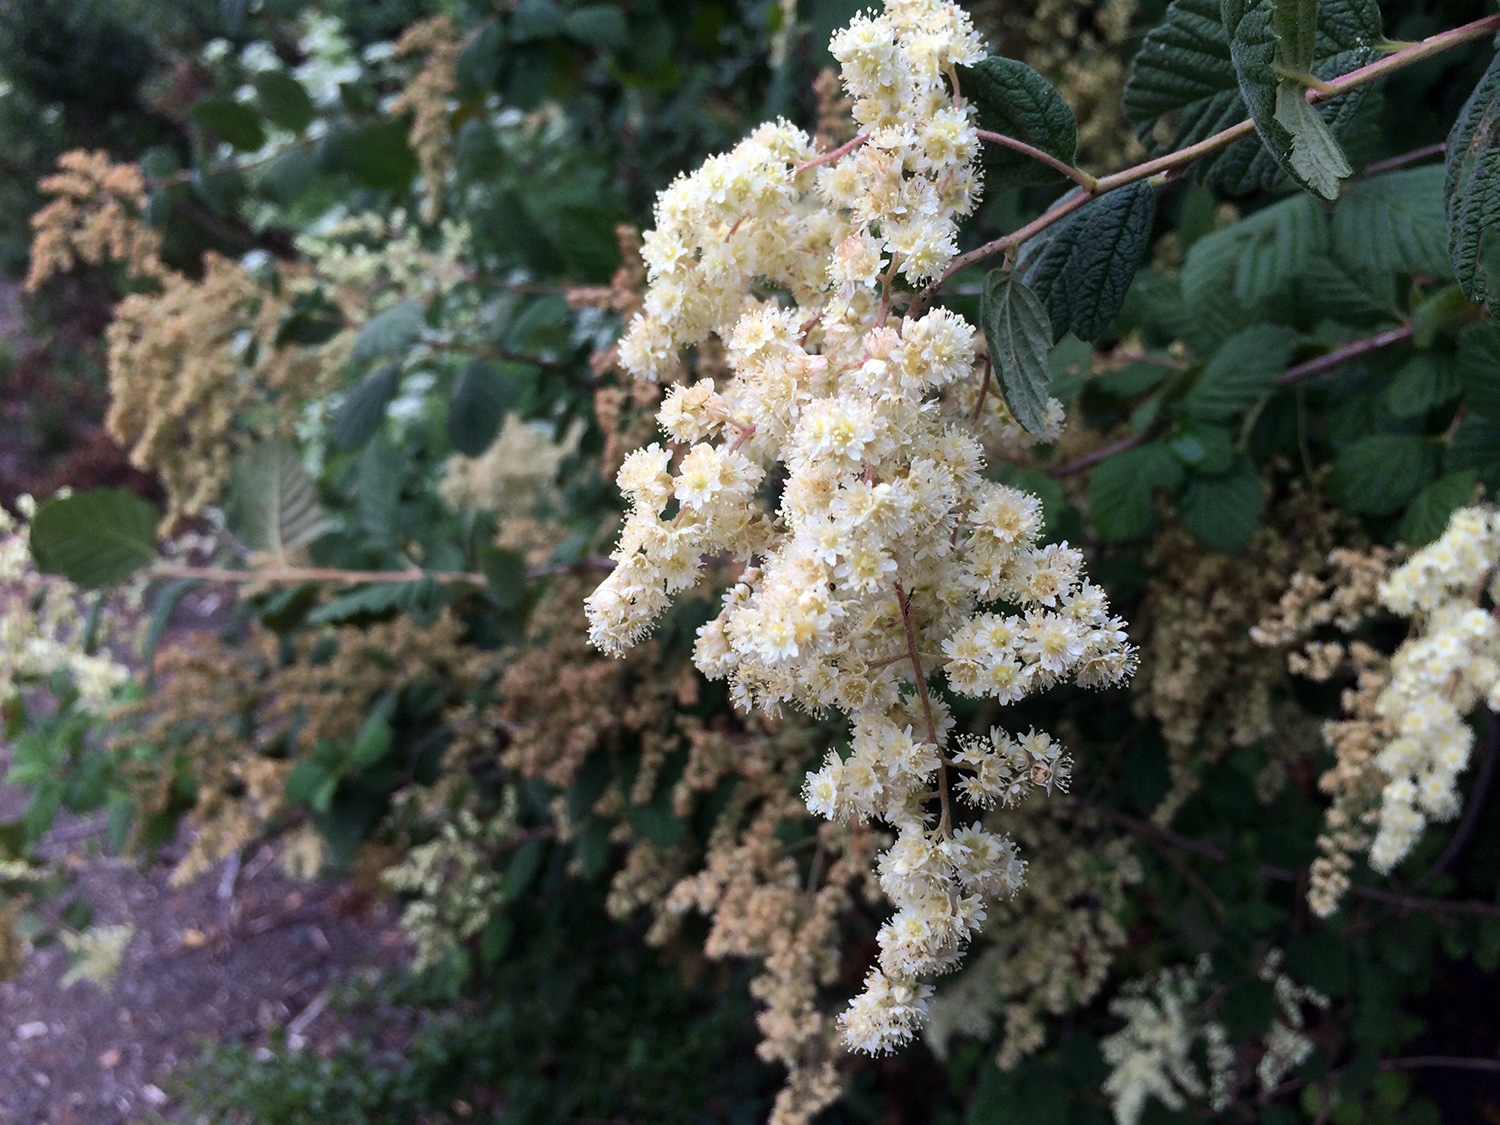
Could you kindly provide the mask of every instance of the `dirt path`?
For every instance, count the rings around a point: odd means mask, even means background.
[[[274,1028],[313,1045],[334,1027],[335,1017],[324,1011],[329,985],[375,963],[389,964],[401,958],[400,934],[390,905],[363,903],[337,884],[291,884],[281,875],[273,850],[250,857],[231,881],[223,872],[182,889],[168,886],[169,864],[159,863],[144,871],[115,858],[75,854],[70,861],[81,893],[95,906],[95,923],[129,923],[137,927],[116,977],[106,989],[85,981],[64,989],[67,954],[55,945],[36,951],[18,979],[0,985],[0,1124],[11,1125],[125,1125],[154,1111],[175,1117],[164,1089],[175,1066],[195,1057],[203,1040],[262,1043]]]

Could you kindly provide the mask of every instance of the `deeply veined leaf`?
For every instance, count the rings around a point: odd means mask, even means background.
[[[1288,72],[1309,72],[1312,60],[1306,24],[1309,14],[1301,6],[1304,0],[1223,0],[1221,12],[1241,93],[1263,143],[1290,176],[1303,188],[1329,200],[1338,197],[1341,181],[1352,175],[1352,169],[1323,115],[1306,101],[1306,84],[1288,76]],[[1379,40],[1378,12],[1369,28],[1368,48],[1373,49]]]
[[[385,418],[387,407],[394,396],[401,378],[401,363],[397,361],[384,365],[349,391],[342,404],[332,426],[333,443],[339,450],[350,451],[360,448],[378,431]]]
[[[1092,471],[1089,486],[1089,506],[1091,519],[1102,538],[1112,541],[1144,537],[1156,526],[1154,498],[1158,489],[1174,490],[1181,485],[1184,475],[1183,467],[1163,442],[1153,442],[1114,455],[1096,465]]]
[[[1201,542],[1215,550],[1230,553],[1242,551],[1259,526],[1264,509],[1261,480],[1252,463],[1242,456],[1235,460],[1228,472],[1218,475],[1192,475],[1177,503],[1177,516],[1182,525]]]
[[[1495,57],[1460,112],[1447,140],[1445,188],[1448,253],[1456,279],[1469,300],[1489,308],[1500,278],[1500,150],[1496,132],[1500,123],[1500,56]]]
[[[1419,435],[1401,434],[1378,434],[1355,441],[1335,458],[1326,481],[1329,495],[1339,506],[1364,515],[1389,516],[1399,511],[1436,476],[1439,449],[1432,441]]]
[[[1219,0],[1171,0],[1162,23],[1150,32],[1134,59],[1122,106],[1139,140],[1154,157],[1173,152],[1204,139],[1250,116],[1235,72]],[[1319,5],[1312,74],[1324,82],[1372,61],[1379,54],[1380,16],[1374,0],[1323,0]],[[1257,137],[1246,137],[1194,163],[1187,175],[1228,194],[1241,195],[1271,188],[1282,176],[1276,159]],[[1354,121],[1369,90],[1361,87],[1319,105],[1318,111],[1336,138],[1344,135]]]
[[[1052,226],[1020,250],[1022,278],[1043,303],[1050,319],[1055,341],[1069,332],[1088,342],[1100,337],[1119,313],[1135,275],[1148,253],[1156,209],[1154,190],[1143,181],[1105,195]]]
[[[1354,268],[1371,274],[1420,273],[1451,278],[1453,270],[1447,253],[1444,208],[1444,170],[1436,164],[1424,167],[1401,169],[1356,181],[1347,187],[1334,210],[1332,220],[1333,250],[1340,260]]]
[[[358,332],[351,350],[351,358],[356,364],[408,349],[419,337],[424,321],[424,307],[416,299],[407,299],[373,316]]]
[[[988,344],[995,376],[1007,404],[1017,421],[1030,432],[1037,433],[1045,429],[1046,406],[1051,375],[1049,357],[1053,336],[1046,310],[1035,294],[1010,271],[995,269],[987,275],[981,297],[980,319]]]
[[[1282,288],[1305,268],[1313,256],[1326,250],[1329,243],[1328,222],[1316,201],[1301,194],[1271,205],[1228,227],[1199,239],[1188,253],[1181,274],[1183,297],[1193,304],[1221,286],[1227,274],[1233,273],[1233,294],[1243,303],[1250,306]]]
[[[1284,370],[1297,341],[1296,330],[1280,325],[1262,324],[1246,329],[1227,340],[1209,361],[1184,399],[1184,406],[1191,417],[1209,421],[1226,420],[1244,411],[1274,389],[1277,376]]]
[[[118,489],[101,489],[53,498],[39,506],[30,525],[30,550],[41,573],[61,575],[84,589],[96,589],[117,584],[156,559],[156,531],[160,515],[150,503],[131,493]]]
[[[303,466],[296,449],[284,439],[274,438],[255,445],[240,455],[235,461],[231,499],[242,539],[252,550],[271,552],[279,557],[296,548],[313,542],[330,528],[330,522],[317,498],[313,483]]]
[[[1272,0],[1271,24],[1281,59],[1287,66],[1300,70],[1311,70],[1315,55],[1318,0]]]
[[[991,56],[960,72],[962,93],[975,104],[980,128],[1013,138],[1071,165],[1076,157],[1077,125],[1073,112],[1054,87],[1039,72],[1014,59]],[[1051,185],[1061,174],[1032,157],[997,144],[985,142],[982,150],[986,187]]]

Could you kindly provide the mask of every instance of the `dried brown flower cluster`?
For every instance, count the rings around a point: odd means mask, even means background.
[[[423,220],[431,224],[441,215],[446,180],[453,158],[449,100],[457,85],[456,68],[463,45],[449,16],[441,15],[414,24],[406,30],[394,46],[395,57],[424,56],[421,68],[391,106],[392,113],[411,112],[413,116],[409,142],[418,159],[424,183]]]
[[[1080,156],[1102,166],[1124,165],[1138,150],[1120,105],[1129,68],[1125,55],[1139,0],[1105,0],[1100,4],[1086,4],[1073,0],[1043,0],[1033,5],[1010,0],[984,0],[971,6],[976,26],[1011,56],[1027,63],[1052,81],[1078,118]]]
[[[1333,913],[1348,888],[1355,855],[1370,848],[1375,812],[1388,777],[1374,765],[1375,757],[1397,732],[1375,706],[1391,675],[1389,657],[1363,641],[1346,637],[1379,608],[1379,586],[1402,553],[1376,545],[1367,552],[1346,548],[1331,550],[1324,562],[1301,569],[1288,580],[1284,594],[1251,633],[1256,642],[1285,659],[1290,672],[1321,682],[1342,674],[1352,674],[1352,683],[1340,694],[1343,717],[1323,724],[1322,739],[1335,756],[1335,764],[1319,778],[1318,788],[1332,798],[1317,844],[1319,855],[1310,868],[1309,904],[1320,917]],[[1332,640],[1323,635],[1329,628],[1337,631]]]
[[[53,199],[31,219],[34,234],[26,290],[35,291],[51,277],[73,270],[80,261],[95,266],[111,261],[122,263],[133,276],[148,278],[160,277],[165,271],[160,259],[161,237],[141,220],[147,199],[145,179],[136,164],[113,164],[107,153],[78,150],[61,155],[58,172],[41,180],[38,188]]]
[[[1298,486],[1268,512],[1266,523],[1240,555],[1232,556],[1206,548],[1180,527],[1168,527],[1156,538],[1148,563],[1153,577],[1133,625],[1141,635],[1141,661],[1134,687],[1137,711],[1158,721],[1169,752],[1172,785],[1153,815],[1158,823],[1167,824],[1198,787],[1200,769],[1221,759],[1230,748],[1267,740],[1268,769],[1259,786],[1263,799],[1279,788],[1286,762],[1311,750],[1316,728],[1294,722],[1289,703],[1278,708],[1275,696],[1287,673],[1284,656],[1252,638],[1252,629],[1267,615],[1298,570],[1318,567],[1337,541],[1358,533],[1350,521],[1320,506],[1314,492]],[[1303,727],[1307,737],[1299,742],[1294,733]]]
[[[346,627],[305,633],[290,644],[268,630],[257,628],[242,642],[230,643],[208,634],[195,634],[162,650],[157,659],[157,686],[149,696],[117,713],[121,727],[115,743],[134,779],[141,826],[175,804],[185,783],[194,791],[189,820],[197,835],[172,877],[182,883],[204,874],[214,862],[263,833],[287,810],[284,783],[297,762],[307,759],[320,742],[349,744],[365,722],[373,699],[419,681],[442,685],[454,700],[489,676],[489,656],[462,643],[463,625],[447,613],[425,629],[406,616],[365,628]],[[170,761],[138,756],[135,747],[159,747],[172,754]]]
[[[164,274],[159,292],[131,294],[120,302],[107,332],[111,403],[106,422],[109,433],[129,451],[133,465],[159,473],[170,502],[163,526],[169,529],[219,498],[230,475],[234,454],[258,439],[289,430],[303,403],[323,397],[338,384],[340,362],[348,347],[347,333],[319,346],[276,345],[277,332],[290,310],[291,293],[274,296],[241,265],[210,253],[201,280],[174,273]]]
[[[508,742],[500,760],[510,770],[567,789],[591,755],[639,754],[629,792],[610,785],[587,812],[621,820],[613,839],[628,849],[610,890],[608,908],[619,918],[647,908],[655,918],[647,940],[660,947],[677,942],[685,915],[699,911],[711,919],[703,952],[706,957],[760,959],[763,968],[750,987],[760,1004],[761,1056],[784,1065],[789,1073],[771,1120],[781,1125],[805,1123],[840,1094],[838,1004],[823,994],[841,973],[839,926],[861,888],[878,897],[869,875],[875,841],[869,830],[825,823],[814,831],[798,793],[808,764],[825,746],[816,729],[806,724],[722,717],[706,722],[692,713],[701,681],[685,660],[666,666],[661,648],[649,641],[618,660],[601,655],[587,644],[587,623],[578,605],[590,579],[557,579],[535,611],[528,643],[508,666],[500,685]],[[634,834],[623,816],[627,808],[662,799],[667,759],[686,750],[686,763],[670,787],[670,806],[683,819],[728,782],[734,787],[701,855],[686,845],[665,848]],[[808,821],[810,834],[803,847],[789,849],[777,827]],[[559,833],[565,837],[575,830],[559,801]]]

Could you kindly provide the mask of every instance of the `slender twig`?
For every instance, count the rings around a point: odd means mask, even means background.
[[[1335,369],[1357,358],[1411,338],[1416,330],[1412,324],[1404,324],[1397,328],[1342,345],[1325,354],[1286,369],[1275,381],[1278,387],[1287,386]]]
[[[944,838],[951,836],[951,820],[946,767],[941,760],[940,746],[926,682],[910,614],[910,597],[898,582],[896,586],[896,594],[906,638],[909,657],[912,661],[916,683],[923,712],[929,741],[939,750],[939,774],[937,791],[941,802],[940,831]]]
[[[1500,754],[1500,723],[1493,711],[1485,710],[1487,733],[1485,752],[1465,813],[1453,837],[1443,852],[1427,871],[1413,884],[1412,890],[1419,890],[1448,868],[1462,851],[1483,815],[1487,793],[1495,772],[1496,761]]]
[[[1437,142],[1402,154],[1369,164],[1364,170],[1364,175],[1368,177],[1397,169],[1446,152],[1446,142]]]
[[[954,258],[942,274],[922,291],[923,300],[935,293],[947,278],[969,265],[1001,252],[1009,253],[1056,222],[1112,190],[1160,175],[1172,174],[1256,131],[1254,122],[1248,118],[1190,146],[1098,179],[1092,190],[1085,189],[1065,198],[1036,220],[1011,233]],[[1500,15],[1491,15],[1424,39],[1305,93],[1309,103],[1317,104],[1461,44],[1500,31]]]
[[[1352,341],[1329,352],[1286,369],[1275,381],[1275,386],[1284,387],[1335,369],[1355,359],[1409,339],[1414,333],[1414,325],[1406,324],[1370,337]],[[1155,436],[1156,430],[1148,428],[1073,460],[1046,470],[1049,476],[1059,479],[1081,472],[1118,453],[1137,447]]]
[[[1466,1069],[1500,1073],[1500,1060],[1482,1058],[1442,1056],[1413,1056],[1381,1060],[1379,1066],[1383,1070],[1434,1068],[1443,1068]]]
[[[1098,181],[1095,177],[1071,164],[1015,138],[979,128],[977,134],[981,140],[1000,145],[1011,149],[1047,165],[1080,185],[1086,190],[1092,191],[1097,187]]]
[[[856,136],[844,144],[834,149],[794,166],[793,171],[794,176],[817,166],[835,161],[865,142],[869,137],[869,133],[863,133]]]
[[[972,423],[977,424],[982,414],[991,380],[992,368],[991,358],[987,354],[983,359],[983,371],[981,384],[972,418]]]
[[[282,566],[260,569],[242,569],[159,564],[144,573],[147,580],[184,579],[223,584],[294,585],[325,582],[346,585],[373,583],[403,583],[430,580],[441,583],[465,583],[486,588],[489,580],[483,573],[430,571],[414,568],[403,570],[348,570],[332,568]],[[600,556],[592,556],[578,562],[529,568],[525,576],[529,579],[596,570],[613,570],[614,560]]]
[[[335,568],[280,566],[260,569],[241,569],[160,564],[147,571],[147,579],[185,579],[226,584],[294,585],[323,582],[339,584],[404,583],[428,579],[438,582],[462,582],[482,586],[487,584],[486,576],[478,573],[425,571],[419,568],[400,570],[346,570]]]
[[[1140,445],[1154,435],[1154,430],[1148,429],[1132,435],[1059,466],[1047,470],[1049,476],[1059,479],[1084,471],[1112,456]]]

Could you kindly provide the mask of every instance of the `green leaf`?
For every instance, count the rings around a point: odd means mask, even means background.
[[[163,586],[155,593],[146,634],[142,644],[141,658],[154,677],[154,659],[173,613],[185,595],[200,584],[196,579],[177,579]]]
[[[1389,516],[1399,511],[1437,474],[1438,448],[1431,440],[1417,435],[1380,434],[1358,440],[1342,451],[1333,462],[1326,481],[1329,494],[1336,504],[1351,511],[1370,516]]]
[[[317,498],[315,489],[294,446],[282,439],[273,438],[253,446],[235,459],[231,492],[231,506],[238,519],[242,540],[253,550],[270,552],[281,558],[290,551],[313,542],[331,528],[330,522]]]
[[[1044,430],[1048,388],[1050,380],[1049,354],[1053,338],[1046,311],[1038,298],[1010,272],[997,268],[987,275],[981,297],[980,317],[998,384],[1014,418],[1029,432],[1036,433]]]
[[[497,965],[513,940],[516,926],[514,918],[508,913],[499,913],[490,917],[481,934],[479,944],[479,954],[481,962],[485,967],[493,969]]]
[[[1228,553],[1236,553],[1244,549],[1259,526],[1264,509],[1261,480],[1248,458],[1238,457],[1228,473],[1214,476],[1193,474],[1177,504],[1177,516],[1182,525],[1201,542],[1213,549]]]
[[[338,783],[338,777],[319,761],[307,760],[298,763],[287,776],[284,787],[285,795],[288,803],[324,813],[330,808]]]
[[[344,329],[343,313],[319,290],[300,294],[294,298],[288,312],[279,325],[273,345],[279,349],[290,345],[315,346],[327,342]]]
[[[357,770],[362,771],[370,769],[388,755],[393,745],[393,734],[390,719],[395,710],[396,698],[392,692],[385,692],[370,711],[356,736],[350,749],[349,762]]]
[[[1232,273],[1234,296],[1249,306],[1285,288],[1289,282],[1307,268],[1314,255],[1324,252],[1329,246],[1328,222],[1317,202],[1306,195],[1297,195],[1257,212],[1228,227],[1199,239],[1187,254],[1181,275],[1183,297],[1192,305],[1221,290],[1227,276]]]
[[[335,447],[343,451],[351,451],[360,448],[379,430],[385,419],[387,407],[395,394],[400,382],[402,366],[398,360],[383,366],[363,380],[348,392],[334,420],[331,435]]]
[[[1185,478],[1182,466],[1163,442],[1153,442],[1115,455],[1094,466],[1089,483],[1089,506],[1091,518],[1101,537],[1110,541],[1139,538],[1149,534],[1156,524],[1154,497],[1158,489],[1176,490]]]
[[[1281,60],[1288,66],[1298,70],[1310,71],[1315,55],[1318,1],[1314,0],[1272,0],[1272,26]]]
[[[421,302],[415,299],[407,299],[373,316],[360,330],[352,346],[351,359],[357,363],[364,363],[379,357],[406,350],[419,338],[424,323],[425,311]]]
[[[1082,340],[1093,341],[1103,334],[1119,313],[1135,275],[1149,251],[1156,210],[1155,191],[1143,181],[1102,196],[1051,227],[1021,249],[1019,257],[1023,280],[1041,300],[1050,318],[1055,341],[1070,331]]]
[[[273,123],[300,135],[316,117],[316,107],[303,85],[286,70],[271,70],[258,73],[253,80],[261,112]]]
[[[1297,288],[1292,298],[1295,308],[1306,313],[1313,320],[1328,318],[1355,324],[1368,324],[1400,317],[1402,313],[1397,298],[1398,275],[1393,271],[1351,267],[1341,258],[1318,254],[1310,258],[1295,280]]]
[[[226,96],[207,98],[193,106],[188,113],[193,122],[207,133],[241,151],[257,151],[266,144],[266,134],[253,107]]]
[[[1411,502],[1401,524],[1400,539],[1414,547],[1426,545],[1439,537],[1446,528],[1453,511],[1474,503],[1478,482],[1478,475],[1473,469],[1465,469],[1445,475],[1423,489]]]
[[[1465,403],[1468,408],[1488,418],[1500,421],[1500,327],[1493,323],[1483,323],[1466,329],[1459,335],[1456,364],[1458,380],[1461,384]]]
[[[1333,248],[1340,260],[1357,270],[1371,274],[1420,273],[1444,278],[1453,276],[1446,245],[1443,184],[1444,170],[1436,165],[1402,169],[1355,181],[1346,188],[1332,215]]]
[[[1240,414],[1275,389],[1276,378],[1284,371],[1297,342],[1296,331],[1285,326],[1264,324],[1245,329],[1225,342],[1206,365],[1184,399],[1183,404],[1190,416],[1207,421],[1222,421]]]
[[[516,551],[490,546],[481,551],[478,560],[479,570],[486,575],[490,595],[502,610],[510,610],[520,605],[525,598],[527,577],[527,569],[524,558]]]
[[[287,149],[263,165],[256,179],[257,189],[272,201],[283,206],[289,206],[301,198],[312,185],[316,170],[312,156],[302,146]]]
[[[1373,59],[1382,42],[1378,7],[1372,1],[1336,0],[1315,5],[1318,17],[1317,40],[1309,49],[1307,21],[1315,14],[1297,6],[1306,0],[1223,0],[1221,14],[1240,91],[1261,140],[1286,173],[1305,189],[1330,200],[1338,197],[1340,184],[1353,171],[1338,142],[1335,126],[1345,127],[1365,95],[1362,87],[1315,108],[1306,101],[1306,83],[1293,76],[1310,72],[1325,81]]]
[[[991,56],[960,72],[960,89],[976,106],[980,128],[1018,140],[1070,165],[1075,161],[1077,146],[1077,124],[1073,112],[1054,87],[1041,74],[1017,60]],[[983,142],[983,164],[986,187],[1041,186],[1056,182],[1062,175],[1035,158],[991,142]]]
[[[1460,112],[1447,140],[1444,195],[1448,253],[1456,279],[1469,300],[1488,309],[1496,286],[1500,281],[1500,262],[1496,262],[1495,241],[1500,235],[1495,226],[1500,219],[1500,147],[1497,143],[1497,129],[1500,125],[1500,56],[1495,56]]]
[[[1174,455],[1188,467],[1202,474],[1218,474],[1227,472],[1234,460],[1233,435],[1230,430],[1223,427],[1189,419],[1178,434],[1169,441],[1168,445]]]
[[[521,364],[501,364],[474,358],[465,365],[454,388],[448,413],[448,434],[450,443],[457,452],[470,456],[478,456],[488,448],[500,431],[505,414],[514,401],[517,380],[529,377],[534,370]]]
[[[520,0],[513,12],[510,28],[512,39],[517,42],[554,36],[562,31],[564,24],[564,13],[554,0]]]
[[[1500,494],[1500,424],[1475,413],[1470,413],[1462,419],[1448,443],[1443,460],[1444,473],[1448,473],[1464,469],[1473,469],[1490,494]]]
[[[356,494],[359,524],[372,546],[384,549],[394,549],[397,545],[399,505],[402,486],[402,472],[399,457],[388,441],[382,439],[369,444],[360,457],[356,481]]]
[[[506,867],[503,883],[503,894],[507,901],[514,902],[528,891],[539,873],[547,851],[547,842],[542,839],[529,839],[517,847]]]
[[[362,186],[375,190],[405,192],[419,171],[418,161],[408,141],[406,123],[396,117],[368,123],[331,130],[318,147],[318,164],[325,172],[346,174]]]
[[[1152,30],[1135,56],[1122,105],[1138,139],[1152,156],[1161,156],[1196,143],[1250,116],[1235,68],[1219,0],[1171,0],[1162,23]],[[1379,57],[1380,16],[1374,0],[1322,0],[1319,7],[1312,73],[1321,80],[1331,80]],[[1188,171],[1189,176],[1227,194],[1242,195],[1272,188],[1282,175],[1277,162],[1258,137],[1246,137],[1199,160]],[[1369,88],[1363,86],[1322,104],[1318,110],[1336,138],[1344,135],[1358,113]]]
[[[563,31],[568,37],[584,44],[600,48],[617,49],[625,47],[629,41],[629,31],[625,15],[619,8],[609,5],[588,5],[568,13],[563,22]]]
[[[371,584],[339,595],[306,614],[306,622],[311,625],[336,624],[367,618],[383,618],[395,612],[413,614],[437,589],[436,583],[430,579],[425,578],[415,581]]]
[[[1419,418],[1434,408],[1451,402],[1463,389],[1455,364],[1431,351],[1417,352],[1393,377],[1383,396],[1386,407],[1396,418]]]
[[[121,489],[100,489],[51,499],[38,507],[30,528],[30,549],[40,572],[63,576],[84,589],[96,589],[119,583],[157,558],[156,531],[161,515],[149,502]]]

